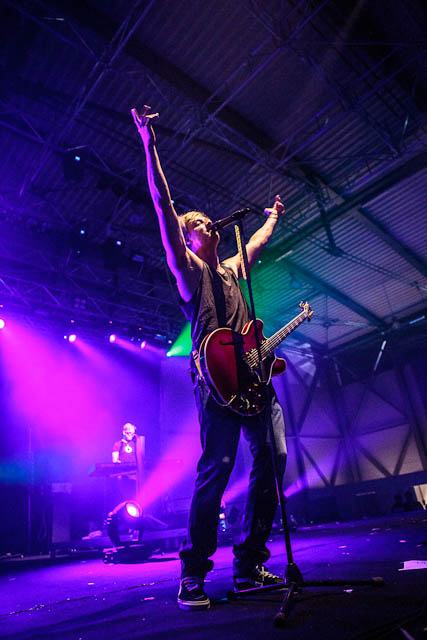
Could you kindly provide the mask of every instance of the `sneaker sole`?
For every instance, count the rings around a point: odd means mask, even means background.
[[[209,599],[198,601],[190,601],[180,600],[179,597],[177,601],[180,609],[190,611],[201,610],[210,608],[210,601]]]
[[[251,589],[258,588],[263,586],[263,582],[247,581],[247,580],[239,582],[239,581],[235,579],[234,582],[234,590],[235,592],[248,590]]]

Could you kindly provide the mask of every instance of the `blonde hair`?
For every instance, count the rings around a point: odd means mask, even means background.
[[[197,217],[201,215],[206,218],[209,219],[207,215],[203,212],[194,210],[195,211],[189,211],[179,216],[179,219],[184,236],[187,244],[189,240],[189,226],[190,222],[197,218]]]

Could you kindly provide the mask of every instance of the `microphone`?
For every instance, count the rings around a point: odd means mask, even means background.
[[[231,224],[236,221],[241,219],[249,213],[251,212],[251,208],[245,208],[236,211],[231,214],[225,218],[219,220],[215,222],[210,224],[207,228],[207,230],[217,231]]]

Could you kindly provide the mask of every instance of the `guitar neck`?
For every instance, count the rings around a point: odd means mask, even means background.
[[[283,340],[287,337],[308,317],[307,313],[303,311],[291,321],[288,323],[269,338],[264,341],[261,348],[262,350],[262,358],[267,357],[272,354],[272,353]]]

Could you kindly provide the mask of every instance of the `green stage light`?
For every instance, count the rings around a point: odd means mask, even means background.
[[[166,355],[169,357],[176,356],[189,356],[192,350],[191,331],[191,327],[189,323],[186,324],[175,342],[167,353]]]

